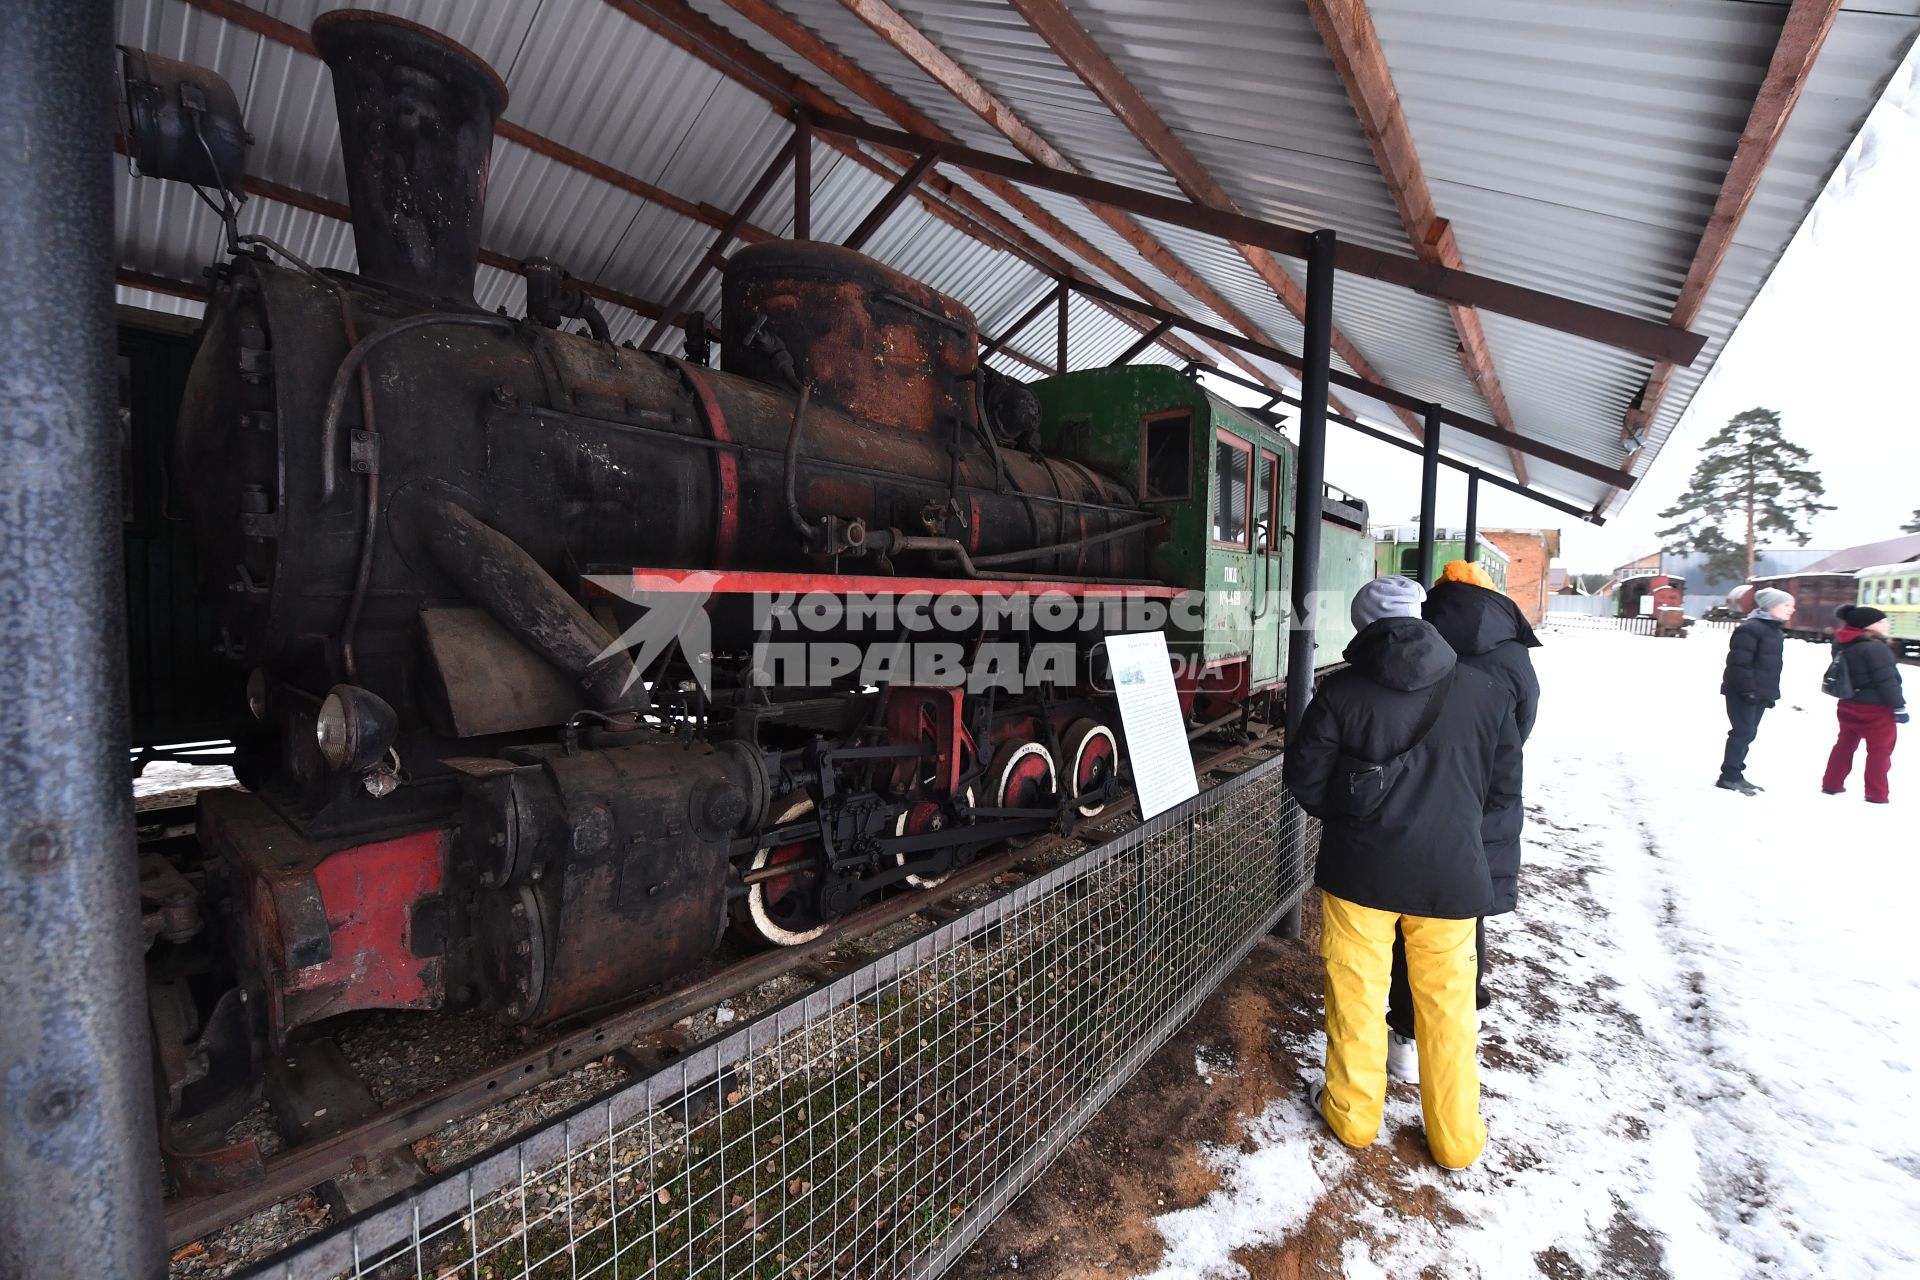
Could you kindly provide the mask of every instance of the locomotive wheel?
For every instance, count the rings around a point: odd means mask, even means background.
[[[1071,724],[1063,737],[1065,757],[1069,764],[1067,772],[1068,783],[1079,815],[1088,818],[1096,817],[1106,806],[1106,802],[1080,803],[1081,797],[1095,795],[1104,789],[1117,772],[1119,756],[1115,735],[1107,725],[1088,719],[1080,719]]]
[[[748,869],[754,871],[790,863],[797,864],[792,874],[773,877],[750,886],[744,896],[734,900],[729,909],[735,934],[752,945],[792,947],[809,942],[824,932],[829,922],[819,911],[818,842],[806,840],[757,849]],[[778,815],[771,825],[777,826],[793,822],[813,809],[811,798],[801,793],[773,810]]]
[[[993,759],[989,773],[996,808],[1048,808],[1054,804],[1058,786],[1057,772],[1053,759],[1044,744],[1037,742],[1009,742],[1002,746]]]
[[[934,802],[918,802],[898,817],[895,832],[896,836],[927,833],[944,829],[948,819],[943,806]],[[910,874],[905,878],[905,883],[912,887],[922,889],[936,887],[950,876],[954,867],[970,860],[968,846],[953,846],[950,851],[949,870],[933,876]],[[964,803],[970,808],[974,803],[974,790],[969,786],[964,793]],[[896,865],[903,865],[908,861],[905,854],[896,854]]]

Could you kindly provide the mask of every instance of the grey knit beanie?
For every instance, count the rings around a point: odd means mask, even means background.
[[[1794,597],[1788,592],[1774,588],[1761,588],[1754,593],[1754,608],[1763,611],[1768,611],[1780,605],[1793,603]]]
[[[1401,576],[1382,576],[1367,582],[1356,593],[1350,608],[1350,618],[1356,630],[1363,629],[1372,622],[1389,617],[1419,618],[1426,593],[1423,587],[1413,579]]]

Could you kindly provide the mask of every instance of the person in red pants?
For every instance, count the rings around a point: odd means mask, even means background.
[[[1885,640],[1890,628],[1885,612],[1865,605],[1845,605],[1835,611],[1841,624],[1836,630],[1833,652],[1845,662],[1852,686],[1852,696],[1838,701],[1838,739],[1830,754],[1822,784],[1823,791],[1830,795],[1842,793],[1858,745],[1865,743],[1864,793],[1870,803],[1889,803],[1889,769],[1899,725],[1908,722],[1901,679],[1895,658]]]

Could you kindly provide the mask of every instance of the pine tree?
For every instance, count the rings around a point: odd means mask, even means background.
[[[1783,437],[1779,413],[1756,407],[1736,415],[1706,443],[1685,494],[1658,516],[1676,523],[1657,532],[1669,552],[1706,554],[1705,577],[1753,576],[1757,538],[1762,533],[1777,534],[1804,546],[1812,535],[1806,523],[1833,507],[1818,501],[1825,491],[1819,474],[1805,466],[1812,455]]]
[[[1911,520],[1901,528],[1903,533],[1920,533],[1920,509],[1916,509]]]

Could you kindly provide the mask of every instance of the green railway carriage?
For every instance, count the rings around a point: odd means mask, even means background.
[[[1903,657],[1920,657],[1920,560],[1862,569],[1856,575],[1857,593],[1855,602],[1882,610],[1889,616],[1890,640]]]
[[[1222,694],[1255,692],[1273,687],[1284,675],[1291,593],[1295,447],[1282,433],[1168,367],[1144,365],[1084,370],[1030,384],[1041,403],[1041,447],[1123,478],[1135,487],[1143,505],[1166,520],[1150,537],[1149,570],[1157,579],[1205,593],[1203,633],[1169,632],[1183,684]],[[1327,606],[1315,610],[1316,667],[1336,662],[1353,633],[1346,610],[1353,591],[1374,575],[1365,502],[1329,488],[1323,498],[1319,587]]]
[[[1375,566],[1377,576],[1417,576],[1419,533],[1417,525],[1380,527],[1375,530]],[[1437,579],[1443,566],[1450,560],[1465,559],[1466,535],[1462,529],[1437,529],[1433,554],[1433,576]],[[1484,537],[1478,537],[1478,562],[1502,592],[1506,589],[1510,561],[1508,556]]]

